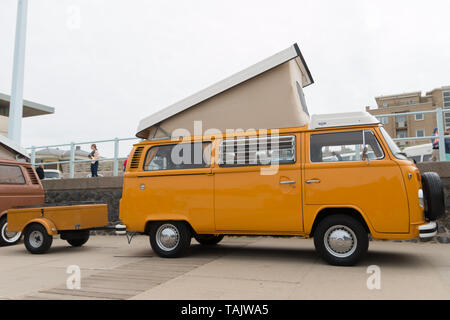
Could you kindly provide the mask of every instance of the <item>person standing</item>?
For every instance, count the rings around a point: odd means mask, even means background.
[[[126,169],[128,157],[127,158],[127,159],[124,160],[123,165],[123,172],[127,171],[126,170]]]
[[[433,132],[433,136],[436,137],[432,139],[432,156],[431,161],[438,161],[440,160],[439,147],[438,128],[434,128]]]
[[[98,177],[98,163],[99,153],[96,144],[92,144],[91,147],[91,153],[89,154],[89,158],[92,159],[91,164],[91,177]]]
[[[43,180],[45,177],[44,168],[43,170],[43,165],[39,165],[36,169],[36,172],[40,180]]]

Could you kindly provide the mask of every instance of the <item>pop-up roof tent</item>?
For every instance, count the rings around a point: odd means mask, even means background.
[[[22,160],[27,161],[29,160],[29,156],[28,152],[13,141],[1,135],[0,136],[0,159],[5,160]]]
[[[186,130],[192,135],[198,135],[198,130],[194,131],[194,121],[201,121],[201,134],[208,130],[217,129],[224,133],[228,130],[270,129],[296,127],[306,125],[310,119],[303,93],[303,88],[313,83],[312,76],[296,43],[290,47],[185,99],[147,117],[140,121],[136,136],[145,139],[157,139],[171,136],[175,130],[180,129]]]

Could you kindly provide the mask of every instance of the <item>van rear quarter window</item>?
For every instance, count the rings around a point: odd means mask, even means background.
[[[210,166],[211,160],[211,142],[196,142],[194,143],[183,143],[155,146],[151,147],[147,152],[144,164],[144,171],[175,170],[186,169],[205,168]]]
[[[0,165],[0,184],[11,184],[16,185],[25,184],[25,179],[22,172],[21,168],[19,166],[7,165]]]
[[[363,145],[365,141],[367,148],[368,159],[373,160],[385,158],[381,147],[372,131],[364,130],[364,139],[363,136],[363,130],[358,131],[339,132],[329,133],[311,134],[310,139],[310,156],[311,162],[329,162],[352,161],[362,161],[363,157]]]

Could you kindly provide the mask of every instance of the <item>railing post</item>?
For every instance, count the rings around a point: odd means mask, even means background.
[[[444,139],[445,134],[444,130],[443,119],[442,108],[437,108],[436,110],[437,114],[436,116],[438,132],[439,142],[439,153],[440,161],[444,161],[446,160],[445,143],[445,137]]]
[[[70,162],[69,164],[70,178],[74,178],[74,169],[75,151],[75,146],[74,142],[71,142],[70,153]]]
[[[114,152],[113,169],[113,176],[118,176],[118,168],[119,164],[118,160],[119,154],[119,139],[116,137],[114,140]]]
[[[32,146],[31,151],[31,163],[34,168],[36,161],[35,157],[36,155],[36,150],[35,146]]]

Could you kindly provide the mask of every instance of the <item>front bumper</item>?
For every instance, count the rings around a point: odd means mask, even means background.
[[[126,235],[127,233],[126,226],[121,224],[117,224],[119,225],[115,225],[115,231],[116,235]]]
[[[433,221],[432,221],[428,223],[420,226],[418,227],[419,231],[419,234],[420,238],[424,239],[429,238],[436,236],[437,232],[437,223]]]

